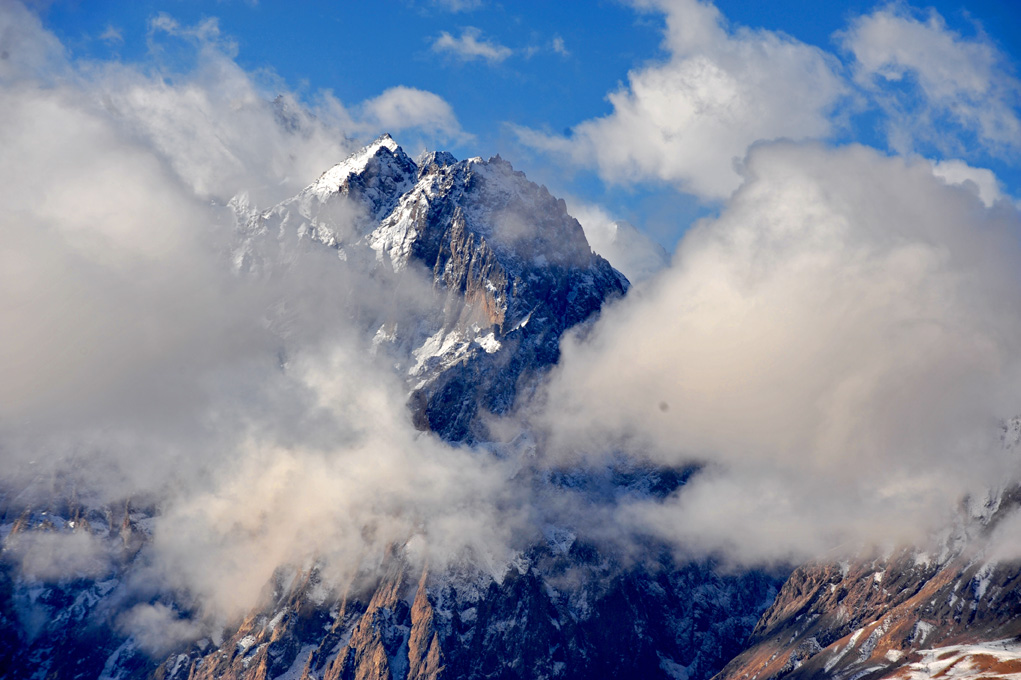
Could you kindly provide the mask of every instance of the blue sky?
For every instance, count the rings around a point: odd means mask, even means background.
[[[491,0],[390,0],[370,3],[188,2],[72,2],[57,0],[40,11],[45,26],[59,38],[72,58],[84,62],[123,62],[172,77],[185,75],[195,68],[200,49],[185,30],[215,17],[218,43],[270,98],[278,89],[293,92],[299,101],[313,102],[325,91],[350,108],[400,86],[433,93],[449,105],[458,130],[393,129],[398,141],[411,149],[443,146],[461,157],[499,153],[555,192],[601,207],[609,216],[630,220],[669,248],[696,217],[714,213],[730,185],[694,187],[686,170],[671,171],[618,155],[597,160],[572,131],[584,122],[616,114],[608,94],[629,87],[629,75],[699,56],[665,40],[666,21],[689,22],[694,1],[633,2],[598,0],[590,3],[498,2]],[[803,135],[834,144],[863,143],[881,150],[935,159],[961,159],[974,167],[992,169],[1007,194],[1018,196],[1020,181],[1017,140],[981,138],[975,119],[963,122],[952,113],[955,95],[968,99],[967,106],[982,107],[982,97],[956,91],[931,106],[914,63],[900,64],[896,78],[861,76],[861,63],[846,37],[856,21],[882,13],[933,28],[915,56],[940,48],[940,35],[972,54],[988,49],[995,69],[984,75],[999,87],[995,103],[1017,119],[1021,99],[1016,82],[1021,44],[1021,14],[1010,0],[949,0],[913,5],[907,3],[776,1],[721,0],[715,4],[725,39],[773,34],[824,56],[833,75],[844,89],[807,105],[828,121]],[[738,132],[746,141],[797,135],[797,125]],[[886,128],[923,117],[928,131],[892,133]],[[744,154],[743,142],[718,151],[723,165]],[[157,17],[170,17],[179,26],[178,33],[153,29]],[[797,68],[755,77],[797,78]],[[612,165],[637,165],[626,173],[615,172]],[[599,133],[584,144],[606,144]],[[376,130],[360,129],[355,136],[370,137]],[[697,125],[685,134],[701,135]]]

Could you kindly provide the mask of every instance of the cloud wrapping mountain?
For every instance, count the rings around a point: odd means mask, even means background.
[[[528,515],[511,484],[514,466],[453,447],[411,427],[404,386],[373,348],[363,325],[383,314],[410,321],[432,310],[431,283],[408,271],[397,281],[354,265],[342,266],[335,251],[272,233],[256,246],[275,264],[255,276],[237,276],[229,264],[236,240],[234,215],[220,200],[249,185],[265,200],[293,190],[346,153],[348,130],[296,104],[289,94],[274,105],[215,43],[199,43],[197,70],[169,79],[121,65],[80,65],[64,62],[58,45],[26,9],[6,4],[0,14],[15,57],[3,63],[0,104],[2,238],[0,344],[0,447],[6,504],[39,507],[66,497],[90,507],[122,504],[152,510],[149,567],[134,573],[130,587],[142,601],[174,588],[194,599],[196,623],[175,622],[165,610],[139,610],[122,620],[127,630],[164,627],[194,638],[205,629],[198,622],[243,614],[256,604],[277,567],[322,561],[324,576],[341,581],[380,562],[392,545],[408,542],[409,559],[438,562],[469,551],[499,573],[512,554],[518,514]],[[78,574],[101,579],[119,559],[87,534],[29,536],[8,545],[28,576],[52,581]],[[399,127],[402,106],[387,106],[380,115]],[[357,215],[338,210],[336,229]],[[420,114],[404,124],[424,125]]]
[[[708,468],[665,504],[642,504],[626,510],[622,520],[640,531],[647,527],[689,549],[721,550],[743,560],[804,558],[847,541],[919,539],[963,497],[1009,479],[1017,460],[1002,448],[998,424],[1019,413],[1021,356],[1021,280],[1017,277],[1021,216],[1008,201],[987,207],[973,190],[934,177],[931,164],[887,157],[867,148],[774,143],[755,147],[744,162],[745,181],[718,219],[706,219],[683,239],[671,267],[643,289],[604,313],[595,327],[566,344],[543,408],[555,449],[569,459],[579,451],[613,455],[620,450],[667,465],[703,464]]]
[[[278,233],[256,244],[276,265],[248,278],[227,267],[237,234],[226,201],[244,189],[257,206],[290,197],[381,125],[434,141],[465,136],[451,107],[436,94],[400,86],[353,106],[321,92],[310,107],[286,91],[275,101],[235,62],[214,21],[193,29],[157,18],[152,38],[183,40],[197,55],[194,71],[153,74],[125,64],[69,62],[56,38],[19,4],[0,8],[0,34],[11,55],[0,62],[1,240],[0,375],[0,482],[25,506],[72,493],[90,504],[134,503],[154,509],[149,562],[130,584],[137,601],[119,623],[155,651],[170,640],[190,640],[255,607],[280,567],[319,565],[329,584],[376,571],[391,545],[404,543],[409,559],[435,565],[467,556],[499,580],[522,546],[556,521],[602,544],[634,547],[650,535],[687,554],[717,553],[742,564],[796,559],[877,539],[920,539],[950,512],[961,496],[1010,479],[1017,463],[999,442],[1000,422],[1021,412],[1020,214],[980,169],[893,157],[859,146],[829,147],[803,140],[830,137],[838,124],[833,110],[850,92],[836,59],[821,50],[768,31],[730,30],[713,5],[679,0],[647,5],[666,14],[668,59],[633,71],[626,87],[611,95],[612,114],[576,125],[569,138],[525,134],[535,144],[596,165],[607,181],[661,180],[723,204],[722,213],[691,230],[664,271],[655,248],[643,240],[632,263],[646,282],[563,345],[563,361],[538,401],[501,423],[511,441],[523,425],[540,427],[540,446],[523,436],[505,457],[445,443],[411,427],[405,386],[366,336],[367,320],[387,315],[412,324],[434,311],[430,283],[411,270],[393,279]],[[660,466],[704,469],[666,499],[597,499],[552,485],[535,490],[533,469],[620,460],[621,455]],[[118,558],[89,538],[30,537],[9,547],[24,573],[41,580],[106,574]],[[882,19],[931,37],[942,29],[879,13],[856,24],[850,39],[866,78],[924,71],[916,52],[892,59],[866,29]],[[992,123],[945,101],[972,88],[963,86],[930,98],[994,144],[1012,127],[1012,110],[994,107]],[[505,218],[493,243],[515,245],[533,226]],[[192,621],[155,599],[170,589],[196,609]],[[507,55],[468,31],[476,50],[494,62]],[[340,232],[358,220],[357,207],[333,215]]]

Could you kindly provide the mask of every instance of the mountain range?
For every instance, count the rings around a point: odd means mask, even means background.
[[[459,555],[443,564],[421,563],[397,542],[356,577],[336,584],[321,561],[286,566],[265,585],[260,604],[240,618],[220,621],[215,633],[163,647],[143,640],[124,619],[137,581],[151,564],[152,520],[162,511],[158,503],[90,504],[83,494],[62,490],[42,502],[26,502],[16,489],[3,489],[0,523],[6,558],[0,565],[0,675],[6,678],[336,679],[713,678],[826,678],[1021,677],[1021,564],[998,557],[989,537],[1021,499],[1021,491],[1008,487],[962,505],[959,522],[925,547],[892,547],[837,561],[752,569],[725,564],[711,555],[684,555],[649,537],[626,550],[556,522],[554,505],[540,535],[527,537],[510,562],[494,566],[474,554]],[[621,458],[608,466],[539,465],[542,438],[514,419],[560,358],[561,339],[580,333],[633,288],[627,277],[591,248],[584,229],[560,200],[499,158],[457,160],[446,152],[430,152],[413,160],[387,135],[327,171],[297,195],[270,208],[253,206],[243,194],[229,203],[234,235],[224,263],[237,278],[270,281],[308,250],[326,256],[333,267],[360,271],[394,300],[414,288],[413,304],[362,305],[349,321],[366,340],[370,359],[387,365],[406,390],[406,418],[425,436],[498,460],[520,460],[516,480],[538,499],[567,494],[606,506],[633,497],[663,498],[678,493],[699,469],[658,467]],[[114,565],[72,577],[24,573],[14,556],[19,545],[51,534],[92,536],[110,547]],[[167,590],[147,600],[188,620],[196,605],[184,593]],[[661,252],[649,248],[632,266],[648,277],[666,260]],[[1020,426],[1014,421],[1004,430],[1004,446],[1016,446]],[[628,225],[615,225],[612,239],[634,238]],[[286,313],[269,320],[286,337]]]

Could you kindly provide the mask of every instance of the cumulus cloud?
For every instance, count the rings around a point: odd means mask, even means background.
[[[731,29],[715,6],[696,0],[666,0],[640,3],[640,8],[664,12],[667,24],[664,46],[670,57],[663,63],[652,63],[630,72],[627,85],[608,95],[613,113],[577,124],[567,138],[526,129],[517,129],[523,143],[567,158],[577,165],[594,165],[603,179],[614,184],[658,180],[711,200],[727,197],[742,180],[734,164],[754,141],[779,138],[803,139],[827,137],[834,129],[833,110],[848,92],[835,58],[814,47],[774,32],[741,28]]]
[[[461,34],[456,38],[446,31],[441,32],[432,45],[432,51],[439,53],[447,53],[463,61],[483,60],[492,63],[498,63],[505,60],[513,54],[513,50],[501,44],[483,39],[480,29],[473,27],[466,27],[461,30]]]
[[[1021,146],[1021,83],[1009,75],[1006,58],[984,34],[967,38],[948,28],[940,15],[933,10],[922,20],[903,6],[893,5],[855,20],[843,35],[843,46],[854,55],[857,82],[870,90],[881,108],[888,114],[886,125],[892,148],[902,152],[912,151],[918,143],[934,146],[944,153],[958,154],[983,148],[996,155],[1016,153]]]
[[[444,99],[430,92],[403,86],[396,86],[385,91],[377,97],[362,103],[362,118],[366,124],[371,125],[378,129],[392,130],[397,132],[410,128],[417,128],[432,134],[441,139],[456,140],[465,136],[462,131],[452,108]]]
[[[1001,183],[990,169],[973,167],[958,159],[933,162],[933,171],[936,176],[951,184],[964,186],[975,192],[987,207],[991,207],[997,202],[1006,197]]]
[[[17,331],[5,333],[2,342],[5,379],[0,395],[3,425],[32,421],[40,412],[71,417],[71,412],[86,412],[104,402],[107,394],[125,387],[117,382],[141,380],[157,359],[181,352],[198,365],[213,358],[202,348],[224,325],[217,321],[223,300],[213,255],[218,244],[215,232],[206,230],[219,219],[169,169],[162,158],[127,138],[112,120],[73,89],[9,88],[0,106],[6,161],[0,169],[3,199],[9,210],[0,228],[5,242],[1,278],[6,292],[2,313],[4,326]],[[189,313],[171,320],[182,309]]]
[[[964,494],[1010,478],[1017,461],[1000,446],[997,423],[1021,412],[1021,281],[1018,277],[1020,216],[1011,203],[983,204],[973,190],[937,179],[928,162],[889,158],[861,146],[830,150],[821,146],[777,143],[755,147],[744,164],[745,182],[718,219],[704,222],[684,237],[672,266],[638,294],[605,311],[593,330],[567,341],[545,404],[552,451],[626,452],[666,465],[702,464],[706,470],[665,503],[641,503],[622,511],[621,524],[648,529],[692,550],[721,550],[742,560],[811,556],[845,541],[917,538]]]

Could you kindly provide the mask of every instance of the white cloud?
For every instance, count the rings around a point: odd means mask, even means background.
[[[991,207],[998,201],[1005,198],[1001,184],[993,172],[989,169],[972,167],[963,161],[956,159],[933,162],[933,173],[949,184],[965,186],[974,192],[983,202],[987,207]]]
[[[432,43],[432,50],[439,53],[449,53],[464,61],[469,61],[480,59],[493,63],[502,62],[513,54],[513,50],[501,44],[481,39],[481,31],[474,27],[464,27],[461,32],[460,36],[456,38],[446,31],[441,32],[440,36]]]
[[[111,24],[109,24],[103,32],[99,35],[99,39],[111,45],[122,45],[124,41],[122,32]]]
[[[180,617],[171,607],[161,603],[154,604],[139,604],[120,615],[115,623],[121,630],[133,636],[135,642],[144,650],[154,656],[164,655],[186,643],[201,638],[205,630],[200,623]]]
[[[376,128],[397,132],[412,128],[416,128],[440,138],[456,140],[465,136],[451,106],[444,99],[430,92],[403,86],[397,86],[387,90],[377,97],[364,102],[361,107],[363,124]]]
[[[183,25],[176,19],[168,13],[160,12],[150,19],[149,24],[150,48],[159,48],[159,44],[154,42],[153,38],[156,34],[163,33],[170,36],[195,40],[200,43],[209,45],[216,44],[220,50],[232,56],[236,56],[237,50],[237,44],[233,39],[222,34],[220,30],[218,17],[208,17],[193,25]]]
[[[1021,121],[1019,117],[1021,86],[1005,69],[1006,58],[983,33],[969,39],[948,28],[940,15],[932,9],[925,20],[916,19],[905,7],[894,5],[855,20],[843,37],[843,44],[856,58],[856,80],[870,90],[888,117],[887,125],[891,146],[901,152],[911,151],[920,142],[934,145],[943,152],[954,154],[974,151],[971,135],[987,150],[998,155],[1016,153],[1021,147]],[[969,135],[962,138],[955,128],[962,130]]]
[[[344,158],[356,145],[350,138],[373,138],[384,132],[404,132],[417,141],[432,144],[466,138],[450,105],[434,93],[405,87],[392,87],[373,99],[347,107],[326,91],[315,94],[313,106],[302,105],[279,81],[260,83],[238,66],[232,57],[235,45],[221,34],[214,18],[193,27],[182,26],[170,16],[161,14],[151,21],[158,29],[151,41],[166,33],[186,42],[198,57],[195,70],[158,79],[136,68],[115,62],[97,64],[86,73],[77,74],[85,87],[101,92],[106,111],[117,119],[117,124],[148,140],[169,163],[176,173],[198,193],[224,203],[240,190],[248,191],[256,202],[264,205],[291,196],[326,168]]]
[[[587,337],[569,340],[550,395],[551,441],[596,452],[609,443],[666,464],[706,461],[709,470],[667,501],[592,508],[546,488],[542,500],[514,461],[451,447],[410,428],[403,384],[369,354],[358,321],[386,314],[415,322],[430,310],[430,285],[340,266],[334,254],[267,239],[280,265],[264,280],[233,277],[224,262],[233,234],[220,202],[247,188],[261,205],[291,194],[349,151],[348,137],[374,135],[382,127],[450,137],[463,134],[449,106],[437,95],[401,86],[349,107],[324,92],[308,107],[286,91],[274,106],[251,75],[238,67],[214,22],[186,28],[159,16],[152,34],[192,41],[198,67],[169,77],[120,64],[77,65],[20,5],[0,5],[0,32],[11,58],[0,62],[0,205],[0,290],[0,376],[0,483],[71,481],[84,499],[101,503],[130,497],[160,500],[147,579],[192,593],[203,615],[235,614],[251,605],[275,570],[320,560],[328,581],[341,583],[359,568],[376,566],[389,545],[407,540],[410,557],[438,565],[467,552],[498,575],[542,515],[577,519],[580,530],[655,534],[695,550],[721,549],[748,560],[811,554],[842,539],[913,531],[959,492],[1002,478],[993,417],[1017,414],[1021,321],[1017,212],[1008,201],[990,202],[990,178],[979,169],[950,164],[909,163],[855,147],[835,151],[787,143],[759,145],[737,171],[729,160],[754,140],[798,126],[798,133],[826,134],[825,112],[843,88],[819,51],[769,33],[727,30],[712,6],[680,1],[667,6],[669,62],[636,71],[609,118],[582,124],[572,140],[547,140],[575,154],[586,137],[617,143],[599,162],[623,158],[626,177],[659,178],[719,198],[744,174],[746,182],[720,217],[689,234],[674,265],[604,315]],[[110,556],[91,540],[65,537],[24,544],[22,567],[47,578],[106,570]],[[146,645],[197,636],[203,626],[159,604],[132,609],[119,623]],[[598,249],[618,246],[604,212],[580,214]],[[672,134],[708,136],[690,150]],[[802,116],[785,99],[805,96],[810,110]],[[651,160],[629,155],[632,140]]]
[[[363,351],[337,344],[321,353],[300,355],[292,374],[307,391],[310,402],[303,405],[334,426],[330,443],[319,443],[304,435],[286,444],[264,437],[246,442],[229,464],[217,468],[208,487],[197,486],[173,499],[155,527],[154,554],[164,581],[201,595],[208,611],[242,617],[255,602],[280,566],[301,566],[315,559],[327,584],[343,587],[360,571],[377,567],[391,548],[413,540],[408,559],[440,569],[451,560],[473,555],[498,578],[514,555],[515,536],[528,524],[519,486],[510,483],[517,467],[467,449],[450,448],[432,436],[414,432],[403,404],[405,392],[398,380],[366,362]]]
[[[666,13],[667,27],[664,46],[670,55],[665,63],[653,63],[629,73],[628,85],[608,95],[614,110],[608,116],[581,122],[567,138],[525,130],[517,131],[524,143],[566,157],[580,166],[595,165],[604,181],[626,183],[652,180],[670,183],[682,190],[713,200],[728,196],[741,183],[735,164],[753,142],[783,137],[797,139],[828,137],[833,128],[833,108],[849,90],[840,76],[837,60],[818,49],[776,33],[746,29],[729,30],[715,6],[694,0],[664,0],[640,5]]]
[[[19,562],[23,573],[28,577],[44,581],[56,581],[69,578],[99,578],[110,572],[113,561],[102,541],[85,531],[69,532],[55,531],[25,531],[13,536],[5,543],[4,550]]]
[[[35,74],[44,74],[47,80],[65,75],[66,67],[64,47],[55,36],[43,30],[39,18],[19,3],[5,3],[0,14],[0,53],[3,57],[0,61],[0,82],[9,83],[28,77],[36,77]]]
[[[860,146],[829,150],[821,146],[777,143],[755,147],[745,162],[746,181],[717,220],[704,221],[684,238],[671,267],[640,292],[603,312],[595,328],[565,344],[545,408],[553,441],[564,451],[626,451],[669,465],[702,462],[708,469],[666,503],[643,503],[622,511],[622,527],[645,527],[691,550],[725,550],[738,559],[806,558],[846,541],[914,538],[950,512],[962,494],[1001,484],[1016,472],[1016,457],[1001,450],[997,421],[1021,413],[1021,253],[1021,214],[1007,201],[987,208],[976,195],[935,177],[928,162],[889,158]]]

